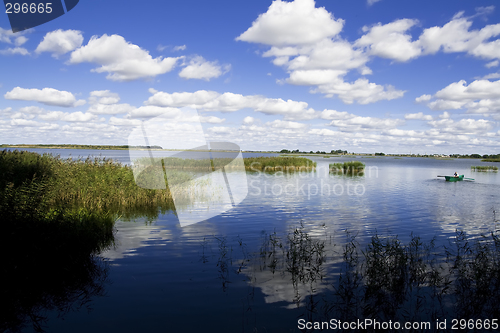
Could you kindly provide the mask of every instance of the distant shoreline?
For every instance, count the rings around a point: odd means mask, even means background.
[[[452,160],[457,158],[462,159],[480,159],[485,162],[500,162],[500,154],[496,155],[482,156],[477,154],[473,154],[474,156],[456,154],[450,155],[446,155],[434,154],[430,155],[412,154],[408,154],[360,153],[353,153],[355,152],[339,154],[337,150],[335,153],[317,152],[283,151],[250,151],[242,150],[243,153],[258,153],[279,154],[282,156],[312,156],[335,157],[341,157],[356,156],[368,158],[369,157],[415,157],[430,158],[442,160]],[[104,150],[142,150],[165,151],[185,151],[185,149],[165,149],[159,146],[153,146],[149,147],[143,146],[134,146],[130,147],[126,145],[89,145],[67,144],[1,144],[0,148],[24,148],[47,149],[81,149]],[[201,150],[188,150],[191,151],[203,151]]]
[[[3,148],[24,148],[47,149],[82,149],[105,150],[143,150],[166,151],[185,151],[185,149],[166,149],[156,146],[152,146],[151,148],[145,147],[138,147],[136,146],[130,147],[123,145],[111,146],[113,145],[47,145],[25,144],[16,144],[14,145],[4,144],[0,145],[0,149]],[[279,152],[269,151],[241,151],[247,153],[268,153],[279,154]],[[198,151],[196,150],[189,150],[192,151]]]

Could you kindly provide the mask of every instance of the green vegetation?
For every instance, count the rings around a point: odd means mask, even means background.
[[[294,157],[277,156],[273,157],[252,157],[243,159],[245,170],[250,171],[262,171],[311,170],[316,167],[316,163],[307,158],[299,157]],[[160,160],[163,160],[164,168],[171,169],[193,171],[210,171],[219,169],[223,167],[230,169],[238,166],[228,164],[234,159],[228,158],[215,158],[210,160],[206,159],[184,159],[171,157],[169,158],[160,158],[154,159],[155,163],[161,163]],[[141,165],[141,164],[146,165],[151,164],[150,158],[142,158],[134,161],[134,164]]]
[[[463,155],[457,154],[450,154],[450,157],[457,158],[467,158],[480,159],[482,158],[484,162],[484,159],[491,159],[500,161],[500,154],[492,154],[490,155],[486,154],[482,155],[478,154],[474,154],[466,155],[468,154]]]
[[[86,149],[109,150],[114,150],[137,149],[162,149],[162,146],[139,146],[117,145],[91,145],[69,144],[14,144],[12,145],[6,144],[0,146],[0,148],[35,148],[58,149]]]
[[[0,215],[3,221],[0,236],[0,252],[4,253],[0,273],[6,282],[0,288],[0,298],[10,306],[3,313],[0,322],[0,331],[20,331],[30,321],[35,331],[43,331],[44,315],[49,310],[56,309],[65,313],[87,305],[96,296],[102,295],[107,274],[107,263],[97,254],[114,244],[114,223],[117,218],[132,219],[145,216],[149,222],[157,218],[158,214],[174,208],[170,190],[155,190],[139,188],[135,183],[133,169],[107,159],[64,160],[49,154],[40,155],[32,152],[2,150],[0,156]],[[179,172],[178,179],[189,180],[191,176]]]
[[[471,166],[471,169],[474,171],[498,171],[498,167],[496,166]]]
[[[162,190],[144,189],[136,185],[132,168],[105,158],[66,160],[47,154],[42,155],[24,151],[5,151],[0,151],[0,173],[4,176],[0,181],[0,210],[3,216],[11,218],[29,215],[35,219],[43,221],[60,220],[92,220],[99,216],[107,216],[108,221],[118,216],[133,217],[136,211],[147,211],[154,217],[158,212],[173,209],[172,196],[168,189]],[[244,160],[246,170],[310,170],[315,168],[316,163],[306,158],[288,157],[257,157]],[[170,158],[163,164],[167,167],[183,169],[197,169],[207,166],[207,162],[202,160],[187,160]],[[176,173],[176,184],[192,179],[188,173]],[[215,159],[211,166],[225,165],[231,159]],[[143,179],[143,183],[148,181]]]
[[[0,268],[0,274],[4,279],[4,287],[0,288],[0,298],[9,304],[8,310],[4,311],[0,325],[0,331],[19,331],[28,318],[32,319],[35,330],[40,331],[43,318],[38,314],[39,309],[63,309],[84,304],[94,296],[102,293],[102,282],[106,275],[105,269],[100,261],[94,255],[113,244],[113,228],[115,217],[111,210],[103,209],[95,209],[97,202],[88,198],[84,192],[92,191],[92,185],[105,189],[96,183],[102,179],[92,179],[93,174],[89,172],[75,172],[82,168],[115,167],[112,163],[66,163],[49,155],[43,155],[22,151],[0,151],[0,215],[2,219],[2,231],[0,235],[0,251],[4,254]],[[85,188],[74,189],[70,188],[76,184],[83,186],[83,181],[87,182]]]
[[[347,162],[341,163],[337,163],[329,164],[330,173],[331,172],[335,173],[350,174],[356,174],[360,175],[364,172],[365,164],[359,161],[349,161]]]
[[[312,170],[316,168],[316,163],[311,160],[307,158],[299,157],[285,157],[280,156],[276,157],[260,157],[244,158],[244,162],[246,170],[255,171],[305,171]]]
[[[349,153],[345,150],[337,149],[339,150],[332,150],[330,151],[332,152],[328,153],[325,151],[315,151],[317,152],[312,151],[306,152],[308,151],[300,151],[299,149],[293,150],[282,149],[280,152],[280,153],[285,154],[303,154],[301,155],[307,154],[340,154],[344,155]]]
[[[123,215],[127,216],[138,210],[154,211],[157,216],[158,208],[165,210],[170,209],[174,206],[169,190],[150,190],[141,188],[136,185],[131,167],[104,158],[69,160],[63,160],[48,154],[40,155],[35,153],[23,151],[14,151],[10,152],[5,150],[0,153],[0,173],[4,175],[0,182],[0,205],[13,214],[30,214],[41,220],[49,220],[56,217],[72,220],[78,215],[80,220],[84,216],[109,215],[109,217]],[[33,207],[33,202],[39,203]]]
[[[212,171],[214,164],[212,160],[208,159],[185,159],[172,157],[162,158],[153,158],[153,163],[150,157],[144,157],[133,161],[134,165],[151,165],[152,163],[160,165],[163,164],[163,168],[168,169],[189,170],[208,171]],[[216,159],[218,163],[216,164],[229,163],[232,159]]]
[[[500,158],[487,158],[485,159],[480,160],[483,162],[500,162]]]

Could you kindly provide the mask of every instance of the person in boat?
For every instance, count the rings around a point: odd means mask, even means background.
[[[457,172],[455,172],[454,175],[455,178],[458,178],[459,176]]]

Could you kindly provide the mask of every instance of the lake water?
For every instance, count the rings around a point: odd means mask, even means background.
[[[63,314],[55,310],[45,313],[48,319],[44,327],[49,332],[299,332],[298,319],[307,317],[312,308],[307,305],[309,295],[327,298],[339,266],[339,250],[346,238],[346,230],[357,237],[358,242],[364,244],[376,233],[381,236],[396,235],[403,241],[409,240],[411,232],[428,241],[435,237],[437,244],[454,237],[457,229],[466,231],[468,235],[475,236],[497,229],[500,205],[500,176],[494,172],[471,172],[471,165],[492,165],[472,159],[443,160],[426,158],[359,157],[309,157],[317,163],[317,171],[276,174],[247,172],[248,196],[232,210],[204,221],[181,228],[175,213],[162,214],[157,220],[116,221],[116,246],[101,254],[108,269],[104,284],[105,296],[95,296],[85,308]],[[286,235],[298,228],[325,245],[326,260],[322,268],[322,279],[310,283],[294,284],[288,274],[270,269],[262,252],[266,240],[274,233],[284,242]],[[364,175],[352,177],[328,173],[328,163],[349,161],[355,159],[367,164]],[[72,156],[103,155],[129,164],[128,151],[52,150],[33,150],[38,152],[50,151],[65,157]],[[451,175],[456,171],[475,181],[447,182],[436,175]],[[29,332],[33,329],[28,325],[24,331]]]

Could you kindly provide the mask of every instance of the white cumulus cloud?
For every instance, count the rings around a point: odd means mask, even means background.
[[[89,103],[92,104],[115,104],[119,102],[120,100],[119,94],[111,92],[112,91],[106,90],[101,90],[97,91],[94,91],[90,92]]]
[[[59,29],[54,31],[53,31],[46,34],[43,39],[37,47],[35,52],[39,54],[43,52],[47,52],[52,53],[52,56],[56,58],[61,55],[72,51],[76,49],[82,45],[83,41],[83,37],[81,31],[75,30],[65,30]]]
[[[68,113],[60,111],[50,111],[43,114],[38,115],[38,118],[47,121],[55,121],[78,122],[86,122],[97,119],[97,117],[90,113],[84,113],[79,111],[77,112]]]
[[[432,96],[433,100],[430,98],[426,99],[428,107],[433,110],[448,110],[465,109],[471,113],[480,113],[484,114],[493,113],[500,113],[500,80],[494,81],[483,79],[472,81],[468,86],[466,81],[462,80],[452,83],[446,87],[437,92]]]
[[[225,118],[221,118],[214,116],[200,116],[199,118],[202,123],[207,123],[216,124],[223,123],[225,120]]]
[[[91,104],[88,110],[88,112],[95,114],[103,114],[114,115],[123,113],[127,113],[132,111],[136,108],[126,103],[118,104],[120,100],[119,94],[112,92],[108,90],[98,90],[90,92],[89,103]]]
[[[231,66],[229,65],[220,66],[216,60],[211,62],[206,60],[200,56],[196,56],[190,60],[189,64],[185,67],[179,72],[179,76],[186,79],[200,79],[208,81],[213,78],[216,78],[226,73],[230,70]]]
[[[9,44],[14,44],[18,47],[22,45],[27,42],[28,38],[24,36],[26,34],[30,32],[28,31],[23,31],[15,33],[12,32],[12,30],[4,29],[0,27],[0,42],[6,43]]]
[[[43,104],[47,105],[67,107],[72,107],[81,105],[85,104],[85,100],[76,100],[75,96],[71,93],[66,91],[60,91],[52,88],[34,89],[27,89],[19,87],[15,87],[15,88],[5,94],[3,98],[14,100],[36,101]]]
[[[180,92],[168,93],[155,90],[151,88],[149,92],[153,94],[145,103],[146,105],[167,106],[173,107],[196,106],[202,105],[218,97],[220,94],[214,91],[200,90],[192,93],[188,92]]]
[[[243,119],[243,123],[247,125],[254,123],[255,119],[254,117],[248,116]]]
[[[349,104],[356,102],[360,104],[367,104],[376,102],[382,100],[390,100],[402,97],[404,95],[405,91],[395,89],[393,86],[389,85],[384,86],[371,82],[364,78],[361,78],[352,83],[346,82],[340,79],[327,84],[320,85],[315,89],[311,91],[315,92],[319,92],[324,94],[328,97],[338,96],[344,103]]]
[[[461,52],[480,58],[492,60],[485,66],[490,67],[498,66],[497,59],[500,59],[500,24],[487,25],[477,30],[471,29],[474,16],[491,14],[493,6],[476,8],[477,15],[466,18],[459,12],[446,24],[423,29],[418,39],[413,39],[410,30],[419,28],[420,24],[419,20],[408,18],[398,19],[386,24],[378,23],[362,28],[363,34],[359,39],[351,43],[340,36],[344,21],[336,18],[324,8],[316,8],[314,0],[297,0],[289,2],[275,0],[266,12],[260,15],[246,31],[239,36],[236,40],[269,45],[270,49],[262,53],[262,57],[272,57],[273,64],[283,68],[290,77],[277,80],[278,84],[290,84],[312,86],[311,92],[324,94],[328,97],[337,97],[347,104],[356,103],[365,104],[402,97],[405,92],[390,85],[381,85],[369,81],[363,77],[348,82],[345,78],[348,73],[355,70],[362,76],[373,74],[367,63],[376,56],[402,62],[406,62],[422,56],[442,52]],[[369,6],[376,1],[368,0]]]
[[[287,2],[278,0],[272,2],[267,12],[260,15],[253,23],[251,27],[239,36],[235,40],[278,46],[316,43],[324,38],[336,36],[342,29],[344,21],[340,19],[335,20],[332,14],[328,12],[325,8],[316,8],[314,0],[298,0]]]
[[[404,118],[408,120],[425,120],[429,121],[434,119],[433,118],[431,115],[425,115],[421,112],[417,113],[415,113],[405,114]]]
[[[107,78],[114,81],[127,81],[153,77],[171,71],[181,57],[170,57],[166,58],[160,57],[154,58],[145,50],[134,44],[127,42],[122,36],[116,35],[109,36],[105,34],[100,37],[94,35],[90,40],[87,45],[81,47],[72,52],[69,63],[74,64],[85,62],[95,63],[101,66],[91,70],[98,73],[108,72]]]
[[[7,49],[0,50],[0,54],[7,55],[13,55],[17,54],[24,55],[28,55],[29,53],[30,52],[26,49],[22,47],[15,47],[11,48],[5,48]]]
[[[353,132],[353,131],[357,132],[365,130],[374,130],[372,129],[380,130],[394,128],[399,125],[404,124],[404,121],[400,119],[384,119],[373,117],[368,117],[357,116],[347,119],[333,120],[329,125],[336,127],[341,131]]]
[[[418,40],[424,53],[428,54],[432,54],[441,50],[446,53],[457,52],[465,52],[475,56],[490,59],[500,58],[500,47],[499,40],[489,41],[490,38],[500,35],[500,24],[488,25],[479,30],[469,30],[473,22],[468,18],[463,17],[462,13],[458,13],[452,20],[441,27],[432,27],[424,30]]]
[[[414,26],[419,22],[417,20],[405,19],[400,19],[388,24],[382,25],[379,23],[369,28],[365,26],[362,30],[367,33],[355,42],[355,46],[367,47],[369,53],[378,57],[393,59],[402,62],[404,62],[417,57],[422,53],[422,51],[417,42],[411,42],[411,35],[406,32],[412,27]]]
[[[313,86],[312,92],[322,93],[329,97],[338,97],[344,102],[349,104],[355,102],[365,104],[402,97],[404,92],[389,85],[384,86],[369,82],[366,78],[361,78],[353,82],[347,82],[343,79],[349,71],[356,70],[362,75],[372,74],[372,70],[365,65],[370,59],[370,53],[366,51],[370,43],[376,39],[380,43],[384,43],[382,34],[385,30],[404,31],[406,26],[400,27],[396,24],[387,28],[381,32],[357,44],[353,44],[343,39],[339,35],[345,22],[341,19],[334,19],[333,15],[324,8],[316,8],[314,0],[296,0],[292,2],[284,2],[277,0],[272,3],[267,12],[259,16],[250,28],[236,39],[238,40],[271,45],[270,49],[263,53],[263,57],[273,57],[273,63],[277,66],[283,67],[289,75],[288,79],[276,81],[281,84],[285,82],[291,84]],[[385,46],[381,45],[374,49],[375,54]],[[399,39],[408,39],[406,35],[400,33]],[[405,48],[400,52],[408,52]],[[413,21],[408,21],[406,25],[410,24]]]

